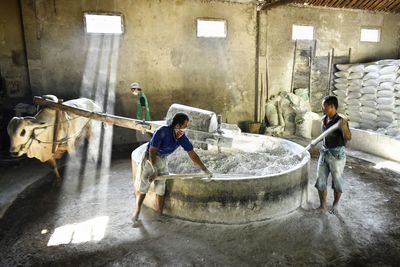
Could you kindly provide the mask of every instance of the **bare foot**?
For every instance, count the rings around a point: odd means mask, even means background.
[[[134,228],[138,228],[137,227],[141,226],[141,220],[137,219],[139,220],[133,221],[132,227]]]
[[[328,210],[326,206],[321,206],[315,210],[322,214],[326,214]]]
[[[139,220],[139,213],[135,212],[132,216],[131,219],[133,223],[140,221]]]
[[[333,205],[330,211],[328,212],[334,215],[338,214],[338,209],[337,205]]]
[[[168,222],[169,221],[168,217],[165,216],[161,214],[157,214],[157,215],[154,219],[155,222],[164,223]]]

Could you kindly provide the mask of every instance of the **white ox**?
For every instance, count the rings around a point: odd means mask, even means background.
[[[43,162],[48,161],[53,167],[57,178],[61,178],[57,169],[56,160],[60,158],[64,152],[72,152],[77,144],[82,141],[84,137],[88,137],[92,121],[87,118],[79,116],[69,112],[62,112],[59,121],[59,128],[56,140],[57,149],[54,154],[52,151],[56,112],[55,110],[48,108],[43,108],[33,117],[15,117],[9,122],[7,130],[11,140],[10,151],[13,156],[21,156],[25,154],[30,158],[36,158]],[[63,102],[64,105],[80,108],[91,111],[100,111],[100,107],[96,103],[89,99],[85,98],[80,98]],[[50,95],[43,96],[57,102],[57,97]]]

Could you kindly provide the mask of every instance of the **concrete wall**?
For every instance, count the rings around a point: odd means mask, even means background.
[[[26,96],[29,92],[28,74],[27,69],[25,52],[23,36],[22,25],[18,0],[0,1],[0,72],[2,80],[0,86],[0,88],[5,90],[7,97],[16,98],[20,98]]]
[[[179,103],[222,113],[223,118],[233,123],[254,118],[255,86],[255,71],[256,13],[254,5],[248,4],[190,0],[180,1],[150,1],[146,0],[128,1],[62,1],[44,0],[23,1],[24,26],[26,33],[29,67],[31,74],[31,83],[34,94],[52,93],[65,98],[88,96],[108,107],[107,112],[129,117],[133,117],[136,111],[136,100],[129,90],[129,84],[134,81],[140,82],[149,100],[153,119],[162,119],[171,103]],[[84,33],[83,11],[120,12],[124,18],[125,33],[120,37],[88,35]],[[228,35],[226,39],[205,39],[196,37],[196,19],[205,17],[227,19]]]
[[[331,49],[335,48],[335,56],[344,56],[348,55],[349,48],[351,48],[351,62],[366,62],[388,58],[398,58],[400,43],[399,39],[400,23],[400,14],[376,13],[361,11],[321,8],[287,6],[276,8],[266,11],[267,29],[263,34],[267,34],[267,55],[269,84],[269,96],[277,93],[280,91],[289,91],[291,84],[294,44],[291,38],[293,24],[308,25],[314,26],[316,42],[316,56],[327,56]],[[361,26],[378,27],[381,29],[381,43],[370,43],[360,42],[360,30]]]
[[[257,119],[261,117],[266,88],[265,81],[268,77],[268,95],[290,90],[294,43],[291,39],[291,28],[293,23],[314,25],[316,33],[316,56],[325,56],[335,47],[335,55],[347,55],[348,49],[352,48],[351,62],[357,62],[398,57],[399,43],[400,15],[333,9],[286,6],[260,12],[259,42],[257,46],[257,22],[255,6],[249,3],[230,3],[225,1],[167,0],[68,1],[36,0],[22,2],[22,10],[31,88],[34,95],[51,93],[65,99],[83,96],[95,99],[107,112],[123,116],[134,117],[136,100],[127,87],[133,80],[141,83],[150,102],[153,119],[162,119],[171,103],[181,103],[222,113],[224,119],[233,124],[243,120],[253,120],[257,112]],[[83,11],[121,13],[124,18],[125,33],[119,37],[84,34]],[[227,19],[228,35],[226,39],[205,39],[196,37],[196,19],[202,17]],[[381,28],[381,42],[377,44],[359,42],[360,26],[377,26]],[[15,33],[8,25],[18,25],[19,20],[7,14],[18,14],[17,1],[13,4],[3,4],[6,8],[0,11],[8,15],[6,28],[0,28],[0,32]],[[12,50],[17,49],[19,56],[23,48],[22,35],[20,30],[15,45],[0,50],[3,59],[11,60]],[[115,142],[126,143],[132,141],[132,130],[116,129]],[[259,69],[257,78],[259,87],[255,88],[257,65]],[[261,100],[256,101],[256,91]]]
[[[352,136],[352,140],[348,142],[348,147],[375,155],[395,161],[400,162],[400,140],[398,140],[393,137],[373,132],[371,132],[359,129],[351,128]]]

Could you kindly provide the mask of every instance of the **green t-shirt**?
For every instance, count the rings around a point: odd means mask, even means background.
[[[137,102],[137,110],[136,115],[137,119],[142,120],[143,118],[142,106],[144,106],[146,109],[145,119],[146,121],[150,121],[151,120],[150,113],[149,105],[147,99],[147,98],[143,92],[140,92]]]

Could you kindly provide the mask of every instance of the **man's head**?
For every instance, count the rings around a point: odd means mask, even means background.
[[[331,96],[327,96],[323,99],[322,106],[322,111],[329,117],[333,117],[337,112],[338,104],[338,100],[336,96],[335,96],[329,95]]]
[[[189,122],[189,116],[185,113],[176,113],[173,118],[171,125],[173,128],[178,129],[184,129],[188,126]]]
[[[133,94],[138,95],[141,90],[142,90],[140,84],[135,82],[130,84],[130,88]]]

